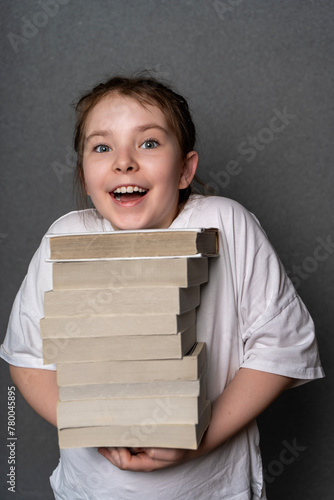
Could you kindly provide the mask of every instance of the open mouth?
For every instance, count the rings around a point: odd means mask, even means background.
[[[135,185],[131,186],[121,186],[115,189],[112,193],[116,201],[120,201],[124,202],[131,201],[136,201],[146,195],[148,191],[148,189]]]

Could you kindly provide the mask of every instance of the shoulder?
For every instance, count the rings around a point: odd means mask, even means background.
[[[216,212],[229,214],[234,213],[241,214],[250,212],[238,202],[232,199],[225,197],[217,196],[192,195],[189,200],[185,208],[196,211],[197,210],[214,213]]]
[[[109,230],[107,221],[99,216],[98,212],[94,209],[79,211],[73,211],[64,215],[55,221],[50,227],[44,236],[29,265],[26,282],[24,286],[24,297],[28,297],[27,303],[32,304],[31,298],[41,290],[43,291],[52,289],[52,266],[49,261],[50,255],[50,244],[48,236],[52,235],[94,232],[100,232]],[[42,308],[43,296],[41,293],[36,299]]]
[[[51,225],[46,234],[70,234],[75,232],[80,233],[103,231],[111,229],[110,224],[106,220],[101,217],[95,209],[86,209],[88,210],[75,211],[69,212],[58,219]]]
[[[206,207],[213,210],[239,210],[243,211],[246,210],[240,203],[232,199],[226,197],[218,196],[191,195],[189,202],[195,206]]]
[[[192,195],[186,205],[183,212],[184,212],[183,217],[187,219],[189,226],[195,224],[195,222],[201,223],[203,227],[226,225],[242,224],[243,225],[252,224],[259,225],[256,217],[237,201],[225,197],[215,196]]]

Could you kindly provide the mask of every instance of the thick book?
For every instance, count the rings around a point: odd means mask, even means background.
[[[202,284],[208,280],[208,257],[190,258],[179,258],[143,259],[127,259],[75,261],[53,262],[53,290],[101,288],[163,286],[187,287]]]
[[[59,386],[59,401],[72,401],[88,399],[105,399],[115,397],[133,398],[138,397],[155,397],[166,396],[170,394],[183,397],[198,396],[200,389],[200,380],[157,381],[148,383],[137,383],[135,380],[131,383],[119,383],[78,385],[68,386]]]
[[[153,360],[175,358],[181,359],[187,351],[189,351],[196,341],[196,331],[195,324],[188,329],[178,334],[166,335],[119,336],[75,338],[67,337],[51,339],[43,339],[43,358],[44,364],[49,364],[65,362],[90,361],[96,361],[100,362],[108,360]]]
[[[67,336],[74,337],[98,337],[118,335],[160,335],[177,334],[187,329],[195,323],[196,319],[196,310],[193,309],[181,315],[173,314],[134,314],[130,315],[122,314],[90,316],[62,317],[43,318],[40,322],[41,332],[41,338],[59,338]]]
[[[89,447],[157,447],[191,449],[197,449],[204,434],[210,422],[211,414],[211,404],[207,400],[204,410],[200,416],[199,423],[195,424],[169,424],[161,422],[159,416],[151,415],[150,419],[140,424],[130,425],[113,425],[67,428],[58,430],[59,447],[62,449],[68,448]]]
[[[200,302],[200,285],[187,288],[169,287],[126,287],[107,289],[73,290],[53,290],[45,292],[44,297],[44,313],[45,317],[58,317],[84,315],[135,314],[149,314],[153,311],[156,313],[170,313],[181,314],[198,306]]]
[[[134,425],[139,424],[150,419],[154,416],[160,419],[162,423],[198,423],[206,402],[204,392],[199,396],[173,396],[175,395],[148,397],[118,398],[92,399],[69,401],[59,401],[57,404],[57,425],[59,429],[71,427],[101,426],[113,424],[120,425]]]
[[[202,255],[207,256],[216,256],[218,252],[218,229],[214,228],[206,229],[202,228],[186,229],[168,229],[121,231],[110,232],[61,235],[48,235],[50,242],[50,260],[94,259],[146,257],[161,257]]]
[[[158,380],[146,382],[138,382],[135,373],[131,382],[111,383],[93,383],[77,385],[59,385],[59,402],[91,399],[130,398],[164,397],[168,396],[187,397],[199,397],[201,394],[206,396],[206,383],[207,381],[205,365],[199,378],[195,380]]]
[[[139,383],[153,382],[158,381],[196,381],[202,372],[206,362],[206,345],[203,341],[194,344],[193,348],[189,351],[180,359],[164,359],[158,360],[154,359],[144,360],[111,361],[85,362],[59,363],[57,367],[57,382],[59,386],[69,386],[95,384],[121,384],[132,383],[134,379]]]

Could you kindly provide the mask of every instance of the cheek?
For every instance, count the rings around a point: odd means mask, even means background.
[[[86,183],[94,183],[100,176],[101,178],[102,169],[97,167],[96,165],[88,161],[83,163],[83,172],[84,178]]]
[[[168,162],[165,166],[165,168],[161,168],[159,172],[159,174],[160,180],[166,184],[170,185],[172,187],[178,186],[179,180],[181,175],[182,169],[180,161],[178,159],[174,159],[173,161]]]
[[[98,177],[96,174],[96,170],[94,173],[94,170],[88,167],[83,166],[83,183],[85,187],[87,195],[91,195],[95,188],[97,187],[98,183]]]

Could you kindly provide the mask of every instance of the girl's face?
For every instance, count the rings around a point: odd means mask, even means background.
[[[164,115],[158,107],[151,105],[142,105],[133,98],[112,94],[102,99],[92,110],[87,118],[85,130],[85,144],[83,158],[83,168],[86,190],[99,213],[109,221],[115,230],[167,228],[176,216],[178,208],[179,190],[187,187],[194,176],[198,160],[197,153],[192,151],[183,159],[178,141],[167,125]]]

